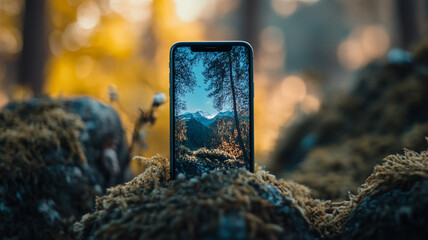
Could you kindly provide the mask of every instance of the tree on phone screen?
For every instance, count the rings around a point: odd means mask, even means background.
[[[196,84],[196,78],[195,74],[192,69],[197,60],[197,56],[191,51],[190,47],[180,47],[176,49],[174,55],[174,95],[175,113],[176,117],[180,112],[187,110],[186,103],[181,99],[185,94],[193,92]]]
[[[249,163],[249,157],[244,142],[240,125],[240,120],[246,113],[248,116],[249,96],[249,77],[248,50],[244,47],[233,47],[231,51],[227,52],[211,52],[205,53],[203,58],[204,70],[203,74],[205,78],[203,82],[208,83],[207,91],[209,91],[208,96],[213,99],[213,107],[220,111],[221,111],[226,104],[231,105],[233,109],[237,140],[242,151],[245,162]]]

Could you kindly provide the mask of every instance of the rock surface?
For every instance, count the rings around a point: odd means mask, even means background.
[[[106,139],[113,137],[123,139],[120,121],[115,111],[87,97],[71,100],[33,99],[28,101],[9,103],[0,113],[0,231],[2,238],[23,239],[75,239],[71,225],[93,207],[95,196],[102,194],[104,185],[108,181],[96,165],[96,160],[103,154]],[[118,143],[116,147],[121,161],[126,161],[120,149],[126,148],[126,143]],[[109,126],[117,126],[109,131]]]
[[[115,185],[124,181],[124,173],[130,161],[128,150],[128,145],[122,124],[119,116],[114,109],[99,102],[87,97],[83,97],[75,99],[69,99],[64,101],[64,106],[67,112],[78,114],[86,127],[80,132],[79,139],[81,145],[91,167],[97,171],[98,181],[103,182],[103,187],[107,187]]]

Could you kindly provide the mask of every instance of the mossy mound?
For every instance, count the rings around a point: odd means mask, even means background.
[[[365,184],[361,188],[358,196],[354,196],[353,200],[356,207],[351,214],[342,234],[343,239],[418,239],[428,236],[428,230],[426,227],[428,220],[426,214],[428,211],[428,152],[425,151],[420,154],[407,150],[404,155],[393,155],[386,158],[383,165],[376,167],[373,174],[367,179]]]
[[[109,189],[106,196],[97,199],[95,211],[84,216],[80,222],[76,224],[79,239],[97,238],[102,239],[121,239],[125,238],[140,239],[316,239],[320,236],[309,224],[305,216],[304,201],[309,198],[309,192],[306,187],[290,182],[275,179],[275,177],[260,169],[253,173],[240,169],[231,170],[226,173],[213,172],[189,179],[185,179],[183,174],[177,180],[169,181],[169,165],[167,160],[157,157],[150,159],[142,159],[149,165],[146,171],[127,184]]]
[[[361,235],[365,238],[378,237],[382,239],[389,235],[385,232],[392,228],[400,236],[404,236],[407,230],[418,230],[418,233],[426,233],[420,226],[428,225],[428,218],[418,210],[427,210],[428,152],[424,151],[419,154],[407,149],[404,155],[393,155],[386,158],[374,171],[360,188],[357,195],[349,195],[349,200],[337,202],[312,198],[309,189],[304,186],[291,181],[277,180],[274,176],[259,168],[253,174],[241,168],[224,173],[213,172],[189,179],[183,177],[169,182],[169,167],[168,160],[157,157],[150,159],[140,158],[147,167],[144,172],[127,184],[110,188],[105,196],[97,198],[95,210],[85,215],[74,227],[79,239],[121,239],[125,238],[160,239],[339,239],[357,239],[362,230],[367,231]],[[397,214],[392,208],[402,209],[405,218],[395,218]],[[404,192],[404,195],[396,194],[397,191]],[[405,196],[412,196],[409,201]],[[378,226],[389,226],[384,228]]]
[[[87,161],[80,144],[78,140],[79,132],[84,126],[79,116],[65,112],[58,101],[44,100],[46,101],[28,102],[14,105],[13,110],[3,109],[0,115],[0,231],[3,238],[29,239],[46,239],[73,238],[71,224],[75,221],[85,212],[93,208],[96,191],[95,184],[90,178],[92,172],[86,163]]]
[[[102,157],[106,147],[115,153],[109,155],[118,156],[122,162],[126,145],[118,141],[111,145],[105,145],[104,142],[114,138],[122,141],[123,134],[119,118],[113,109],[89,98],[82,98],[65,100],[45,98],[47,99],[31,99],[27,101],[10,103],[1,110],[0,115],[0,233],[2,239],[74,239],[75,235],[71,225],[85,213],[94,207],[95,196],[103,194],[103,187],[108,180],[108,174],[103,174],[96,162]],[[105,130],[118,125],[114,130]]]
[[[316,228],[328,238],[339,239],[402,239],[405,235],[415,239],[428,234],[427,228],[422,227],[428,225],[428,218],[425,213],[428,208],[427,192],[428,172],[428,151],[417,152],[406,150],[404,155],[391,155],[384,159],[382,164],[376,166],[373,172],[358,189],[358,194],[349,196],[349,200],[338,202],[319,200],[310,201],[307,207],[308,217]]]
[[[322,199],[341,200],[348,196],[350,189],[356,191],[373,170],[373,164],[380,164],[383,157],[382,151],[388,153],[398,147],[393,136],[376,136],[367,135],[352,139],[347,140],[340,144],[324,147],[316,148],[309,152],[306,160],[301,163],[298,170],[286,176],[300,183],[311,187],[312,191],[312,195]]]
[[[283,134],[278,141],[273,157],[273,164],[268,168],[277,174],[294,179],[305,184],[314,189],[314,197],[329,199],[345,199],[349,191],[355,193],[358,187],[370,174],[371,170],[382,158],[400,151],[404,146],[421,152],[425,147],[424,137],[428,135],[428,68],[427,62],[428,44],[421,44],[413,54],[413,59],[399,62],[395,60],[373,63],[369,65],[358,74],[355,87],[348,93],[337,95],[333,94],[325,100],[318,113],[301,118],[283,130]],[[317,179],[313,177],[322,174],[321,178]]]

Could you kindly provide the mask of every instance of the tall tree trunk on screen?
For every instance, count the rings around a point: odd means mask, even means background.
[[[243,152],[245,163],[249,163],[249,158],[246,151],[245,146],[243,142],[242,135],[240,128],[238,114],[235,88],[232,71],[232,61],[231,50],[229,53],[229,74],[231,87],[232,95],[233,106],[235,121],[236,128],[238,136],[238,142]]]

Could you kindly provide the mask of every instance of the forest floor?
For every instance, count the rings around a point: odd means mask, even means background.
[[[235,156],[225,151],[218,149],[211,149],[201,148],[197,150],[193,151],[183,146],[180,146],[177,152],[177,159],[175,168],[177,173],[181,173],[187,176],[200,176],[204,173],[210,172],[211,170],[222,171],[237,168],[246,167],[242,160],[236,159]]]

